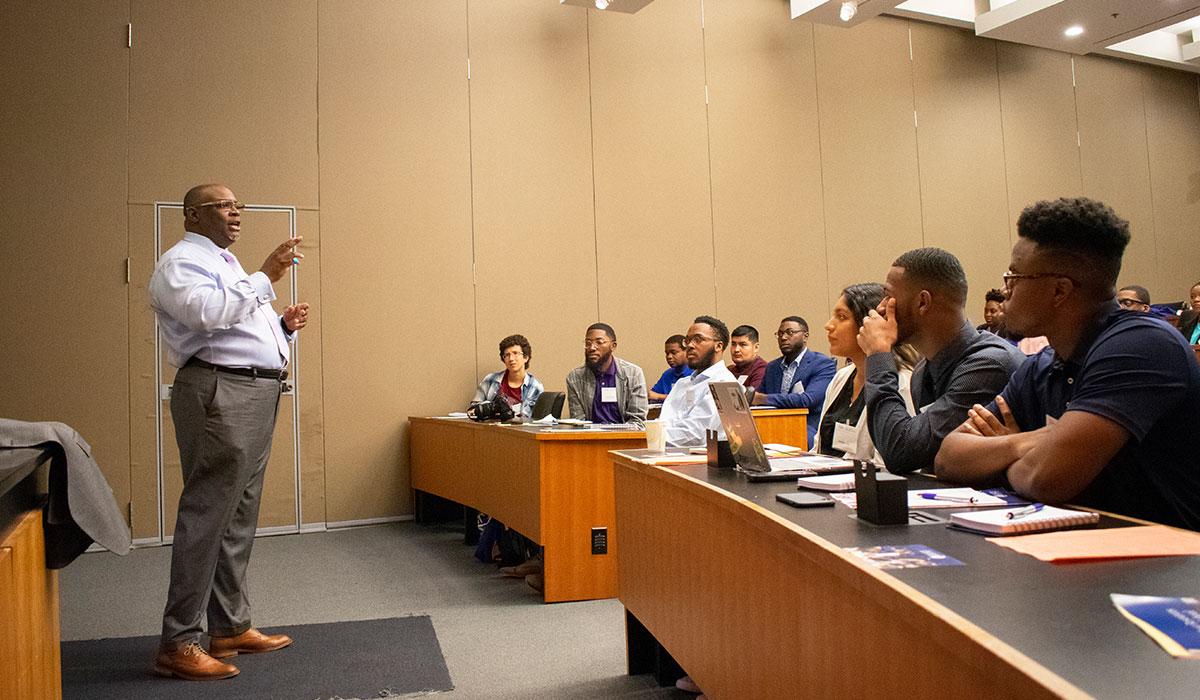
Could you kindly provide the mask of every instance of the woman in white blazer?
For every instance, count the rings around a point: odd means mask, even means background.
[[[866,366],[866,358],[856,339],[864,318],[879,305],[885,296],[883,287],[876,282],[846,286],[834,307],[832,316],[825,325],[831,355],[848,358],[847,364],[836,373],[827,390],[813,452],[850,459],[870,460],[883,467],[883,458],[875,448],[869,433],[863,391],[866,379],[865,372],[858,372],[857,368]],[[909,346],[902,346],[895,351],[899,375],[899,390],[910,415],[915,414],[910,391],[911,370],[915,360],[915,353]]]

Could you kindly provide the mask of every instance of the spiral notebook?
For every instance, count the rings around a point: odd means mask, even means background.
[[[1020,516],[1021,508],[953,513],[950,518],[952,526],[962,529],[985,534],[1000,535],[1024,534],[1069,528],[1097,524],[1100,518],[1098,513],[1065,509],[1048,506],[1043,506],[1040,511]]]

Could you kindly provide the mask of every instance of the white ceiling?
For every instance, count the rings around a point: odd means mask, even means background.
[[[1057,50],[1080,55],[1095,53],[1200,73],[1200,0],[849,0],[789,0],[791,18],[849,28],[882,14],[893,15],[973,29],[978,36]],[[605,4],[609,12],[635,13],[653,0],[560,0],[561,4],[598,8]],[[853,4],[855,11],[848,16],[843,10],[844,4]],[[1064,33],[1069,27],[1083,30],[1070,37]]]
[[[894,15],[973,29],[980,36],[1078,54],[1096,53],[1200,73],[1200,0],[858,0],[855,16],[848,23],[838,19],[843,0],[790,0],[792,18],[840,26],[849,27],[881,14]],[[1072,26],[1082,27],[1082,33],[1071,38],[1063,31]]]

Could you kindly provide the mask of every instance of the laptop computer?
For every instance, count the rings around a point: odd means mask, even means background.
[[[787,457],[768,458],[747,400],[744,387],[734,382],[711,382],[709,386],[738,469],[744,472],[751,481],[780,481],[822,474],[835,474],[852,472],[854,468],[853,461],[809,452]]]

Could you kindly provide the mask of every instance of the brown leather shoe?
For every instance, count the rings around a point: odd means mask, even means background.
[[[261,653],[273,651],[291,645],[293,640],[286,635],[265,635],[253,627],[241,634],[229,637],[212,636],[210,640],[209,654],[216,659],[231,657],[241,653]]]
[[[188,680],[216,680],[228,678],[238,675],[239,669],[230,664],[219,661],[211,656],[195,641],[186,644],[174,646],[161,645],[154,664],[154,671],[160,675]]]
[[[525,577],[525,583],[535,590],[540,593],[544,592],[544,577],[542,573],[541,572],[530,574]]]

